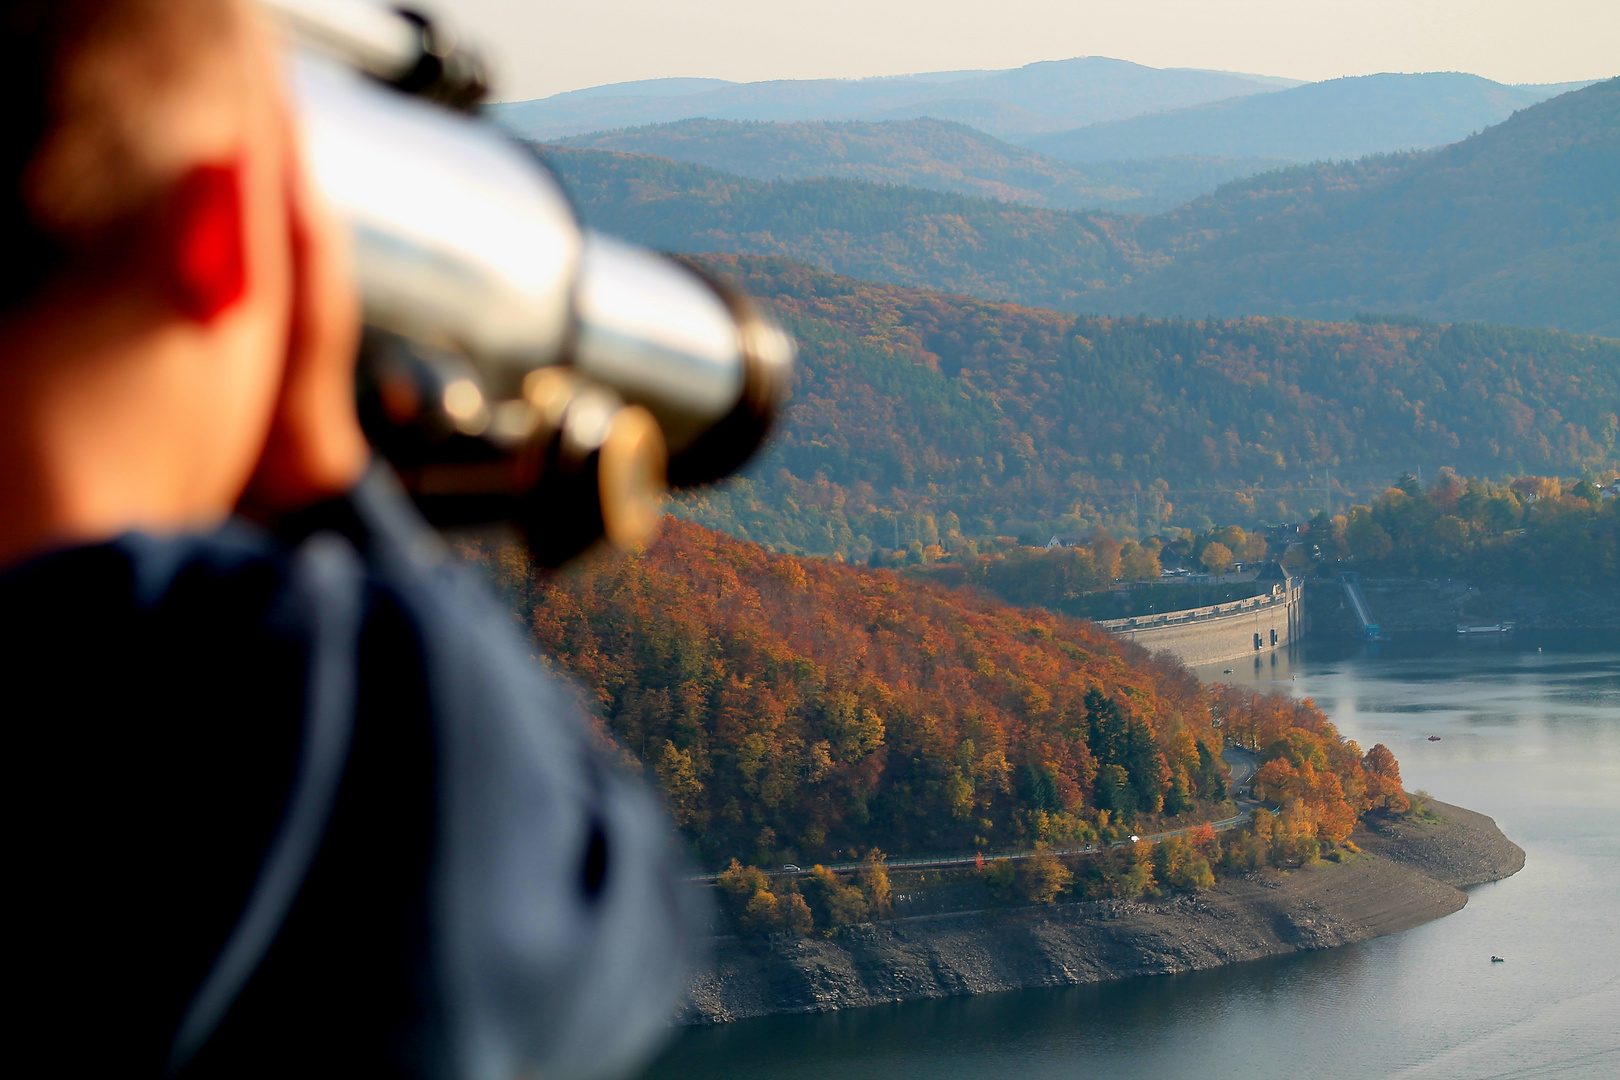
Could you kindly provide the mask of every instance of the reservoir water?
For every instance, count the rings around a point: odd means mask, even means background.
[[[1396,752],[1407,788],[1490,815],[1528,853],[1524,871],[1504,881],[1475,887],[1463,911],[1403,933],[1353,946],[1195,973],[1060,990],[1037,990],[801,1016],[769,1018],[685,1031],[648,1075],[650,1080],[802,1080],[805,1076],[843,1080],[1108,1078],[1114,1080],[1317,1078],[1321,1080],[1478,1080],[1620,1078],[1620,638],[1620,632],[1490,638],[1403,638],[1371,645],[1306,641],[1275,663],[1217,665],[1199,672],[1207,678],[1272,686],[1315,699],[1363,747],[1382,741]]]

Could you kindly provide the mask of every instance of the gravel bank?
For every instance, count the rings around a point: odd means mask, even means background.
[[[826,1011],[883,1003],[1182,972],[1293,952],[1334,947],[1403,930],[1461,909],[1467,900],[1460,887],[1509,876],[1523,866],[1524,855],[1485,815],[1433,802],[1442,822],[1398,825],[1355,837],[1367,853],[1349,862],[1227,880],[1208,892],[1148,902],[1107,901],[892,921],[841,932],[835,939],[781,935],[766,941],[720,941],[710,970],[694,981],[680,1024],[718,1023],[772,1014]]]
[[[1428,806],[1441,820],[1424,823],[1401,821],[1382,826],[1356,839],[1362,849],[1417,870],[1452,887],[1462,888],[1511,876],[1523,867],[1526,854],[1500,832],[1493,819],[1464,808],[1432,800]]]

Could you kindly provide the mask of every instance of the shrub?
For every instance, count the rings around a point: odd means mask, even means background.
[[[1012,888],[1016,879],[1016,873],[1010,861],[1004,858],[991,861],[980,870],[981,878],[989,889],[993,897],[1001,900]]]
[[[1214,875],[1209,859],[1199,851],[1196,840],[1180,836],[1169,837],[1155,846],[1154,867],[1157,878],[1168,887],[1189,891],[1196,891],[1213,887]]]
[[[1132,845],[1124,871],[1119,877],[1118,894],[1122,899],[1135,900],[1157,892],[1157,884],[1151,866],[1153,845],[1145,842]]]
[[[825,924],[832,929],[859,924],[867,920],[869,913],[869,904],[859,888],[841,883],[835,874],[819,864],[812,868],[810,880],[822,910]]]
[[[803,896],[797,892],[792,892],[779,903],[779,910],[783,924],[790,930],[801,935],[808,935],[813,929],[813,915]]]
[[[890,912],[892,891],[890,882],[884,864],[886,857],[880,850],[873,848],[868,852],[858,877],[861,892],[871,912],[882,914]]]
[[[1028,902],[1036,904],[1055,904],[1057,897],[1074,881],[1074,874],[1058,859],[1049,853],[1043,852],[1023,860],[1017,871],[1017,881],[1020,895]]]

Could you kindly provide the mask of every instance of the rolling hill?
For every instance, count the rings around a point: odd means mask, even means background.
[[[1117,837],[1217,817],[1229,790],[1219,760],[1222,727],[1264,748],[1261,759],[1303,753],[1344,780],[1305,797],[1324,837],[1341,841],[1376,791],[1357,747],[1344,741],[1313,703],[1225,688],[1206,689],[1184,668],[1082,622],[1004,605],[977,594],[933,587],[892,573],[779,555],[687,523],[672,523],[646,552],[587,560],[562,574],[537,577],[516,558],[495,558],[497,576],[550,659],[578,679],[600,721],[662,788],[676,821],[704,865],[718,869],[735,857],[760,864],[829,861],[877,846],[893,854],[939,854]]]
[[[1285,162],[1268,159],[1172,158],[1075,166],[995,139],[968,125],[936,120],[771,123],[697,119],[572,137],[560,141],[562,146],[655,156],[698,165],[757,180],[786,180],[833,177],[962,193],[1033,206],[1066,209],[1107,209],[1130,213],[1151,213],[1181,205],[1225,182],[1277,167]]]
[[[547,141],[583,133],[696,118],[749,121],[868,120],[914,119],[925,116],[964,123],[1001,138],[1053,131],[1297,85],[1293,80],[1219,72],[1153,68],[1101,56],[1037,63],[1011,70],[944,72],[850,80],[784,80],[739,84],[697,79],[668,79],[594,87],[537,100],[496,105],[492,114],[521,136]]]
[[[586,223],[661,250],[680,252],[737,252],[792,256],[853,276],[1074,310],[1092,293],[1128,280],[1141,261],[1129,233],[1132,221],[1109,215],[1039,209],[957,194],[836,179],[771,182],[752,180],[659,158],[548,146],[545,154],[566,182]]]
[[[1173,260],[1098,299],[1103,310],[1226,314],[1259,312],[1339,318],[1357,311],[1406,312],[1433,319],[1506,322],[1620,336],[1620,92],[1620,78],[1551,99],[1461,142],[1421,155],[1269,174],[1230,183],[1212,196],[1151,220],[1135,236],[1144,247],[1177,251]]]
[[[1372,154],[1431,148],[1457,141],[1508,118],[1513,112],[1587,84],[1509,86],[1464,73],[1375,74],[1307,84],[1269,94],[1253,95],[1091,125],[1078,130],[1021,138],[1019,143],[1044,154],[1074,163],[1182,156],[1279,158],[1299,162],[1356,158]]]
[[[1537,473],[1567,475],[1620,462],[1620,342],[1534,330],[1369,321],[1326,323],[1252,317],[1227,321],[1079,318],[1041,310],[855,281],[782,259],[714,255],[701,263],[768,301],[801,342],[802,368],[796,394],[774,445],[743,480],[683,496],[681,515],[784,550],[863,557],[870,549],[961,534],[971,537],[1077,530],[1101,523],[1120,531],[1303,517],[1324,506],[1371,500],[1404,470],[1449,465],[1466,474]]]
[[[669,251],[789,255],[849,275],[1064,310],[1187,315],[1281,314],[1340,318],[1367,311],[1531,325],[1620,336],[1620,184],[1620,80],[1609,80],[1535,105],[1469,139],[1438,150],[1301,166],[1234,181],[1182,207],[1150,217],[1031,208],[976,197],[844,180],[757,181],[651,157],[557,148],[550,155],[593,225]]]

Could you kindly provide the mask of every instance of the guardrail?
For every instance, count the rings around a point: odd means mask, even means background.
[[[1250,813],[1244,813],[1221,821],[1198,824],[1139,837],[1136,841],[1127,839],[1104,844],[1090,844],[1075,848],[1037,850],[929,858],[888,858],[882,864],[886,869],[950,867],[977,864],[981,859],[986,863],[1002,859],[1016,861],[1042,855],[1063,857],[1096,854],[1110,848],[1128,846],[1137,842],[1153,842],[1198,831],[1208,825],[1216,831],[1227,831],[1250,820]],[[829,871],[838,872],[858,871],[869,865],[864,861],[819,864]],[[807,875],[809,870],[776,869],[763,872],[769,877],[787,877]],[[688,882],[712,882],[718,879],[719,873],[690,876]]]
[[[1098,620],[1095,625],[1111,631],[1125,631],[1179,625],[1249,613],[1280,605],[1285,605],[1298,599],[1303,586],[1286,587],[1279,585],[1270,594],[1199,608],[1185,609],[1153,615],[1111,620]]]

